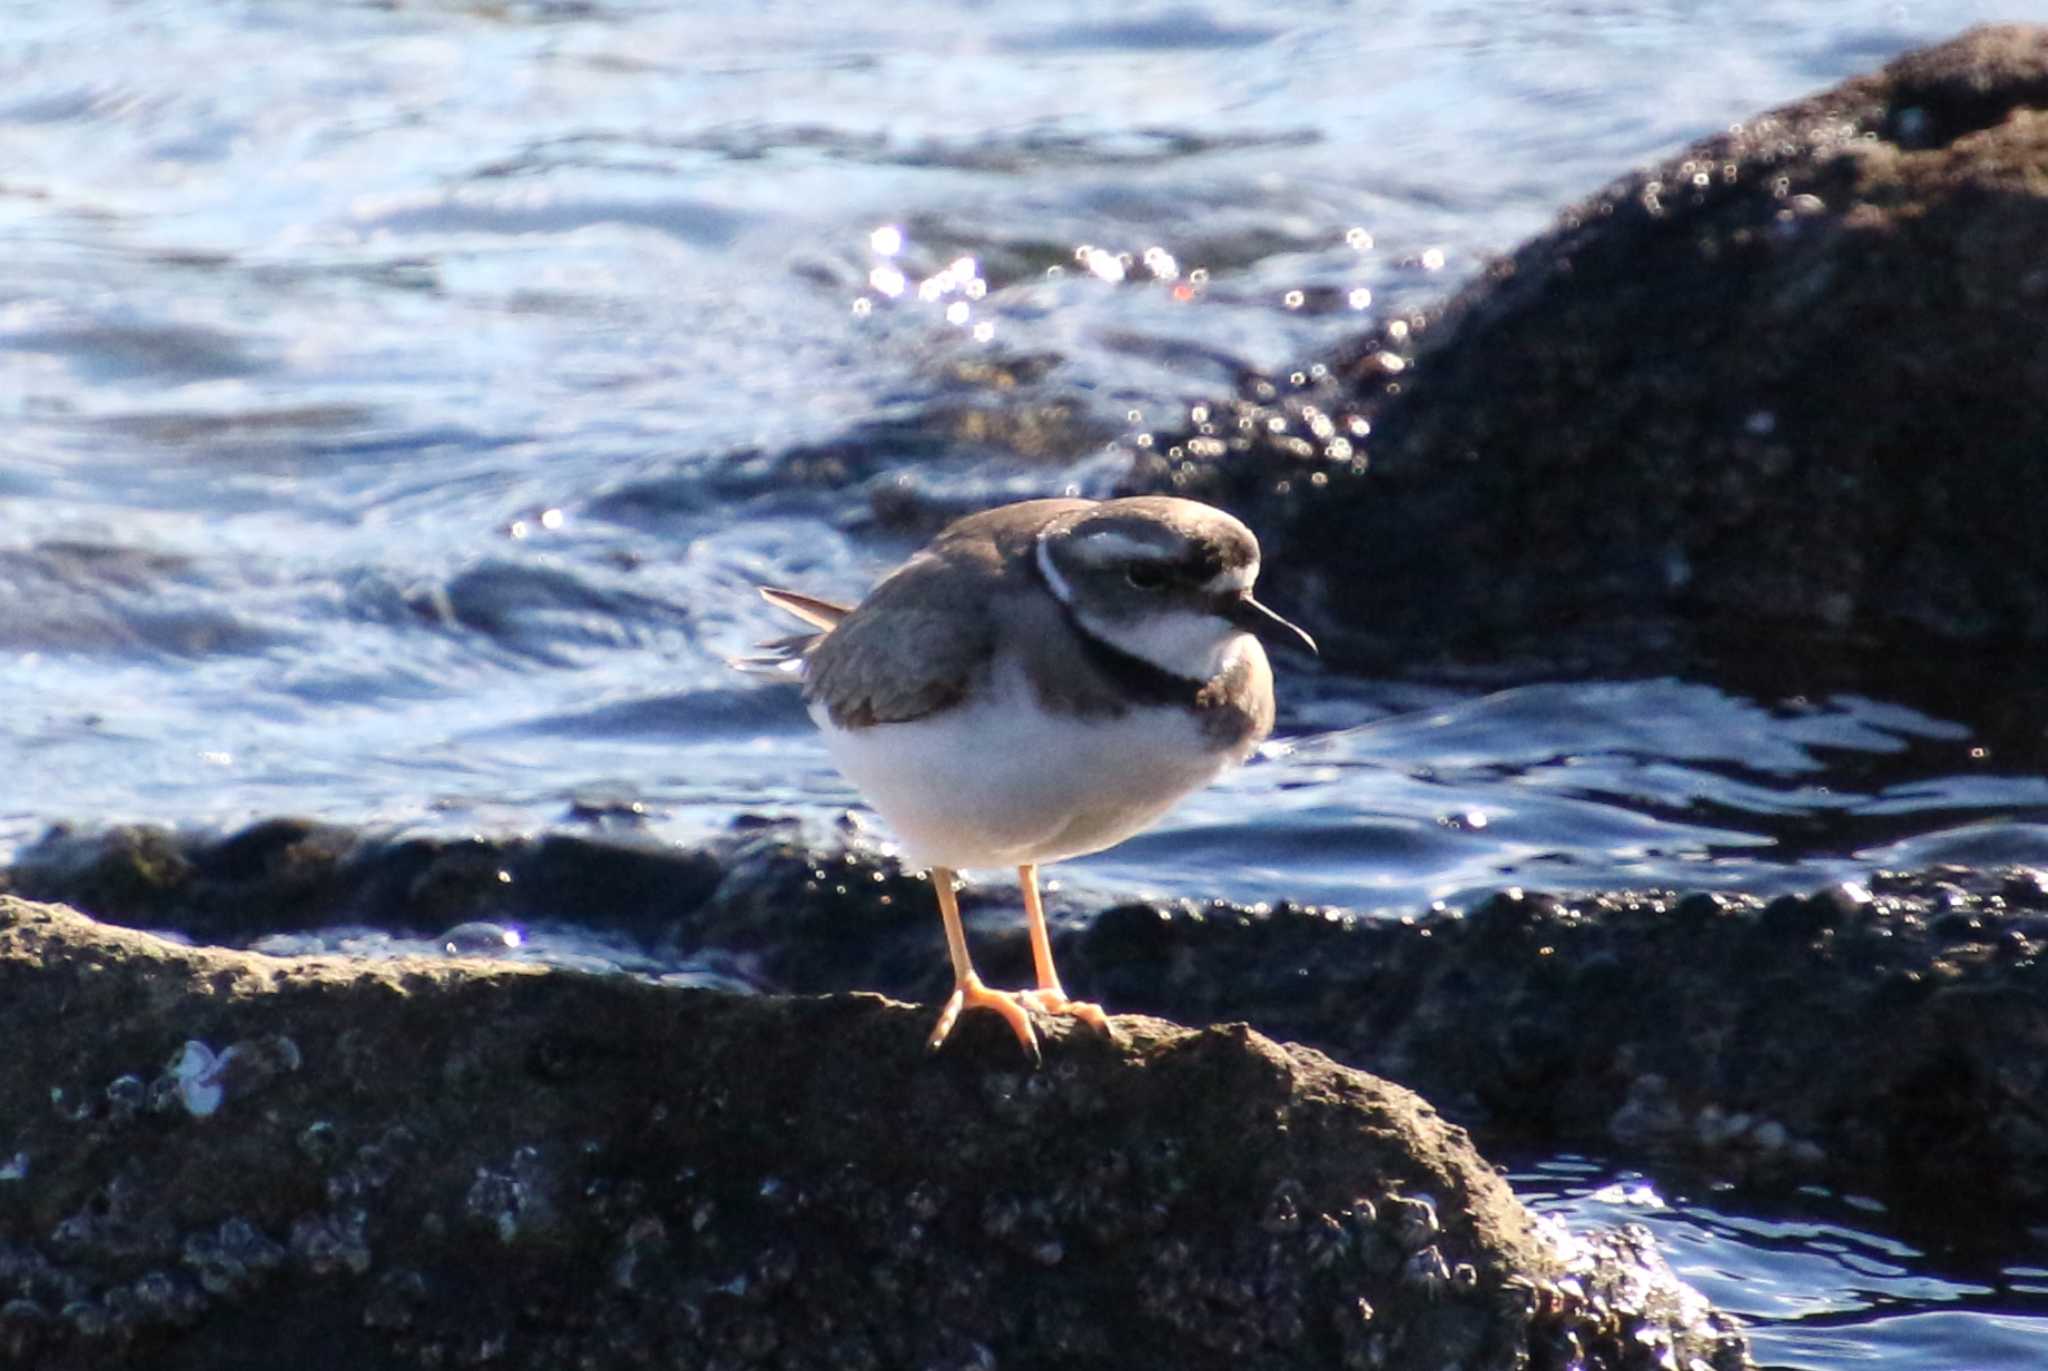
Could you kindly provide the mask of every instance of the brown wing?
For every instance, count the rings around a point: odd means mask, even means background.
[[[954,705],[987,673],[994,654],[997,620],[1012,615],[1017,605],[1043,593],[1036,583],[1032,560],[1034,540],[1049,519],[1090,507],[1089,500],[1051,499],[1016,503],[963,518],[948,526],[931,544],[882,581],[859,605],[835,620],[804,654],[805,698],[825,703],[832,721],[845,729],[916,720]],[[815,624],[820,621],[773,595],[770,600]],[[809,608],[839,609],[828,603],[797,597]]]
[[[999,590],[1000,570],[985,557],[949,555],[944,549],[920,554],[878,585],[872,593],[810,647],[805,659],[805,698],[825,704],[833,722],[848,729],[918,719],[958,703],[976,679],[985,676],[994,645],[989,599]]]

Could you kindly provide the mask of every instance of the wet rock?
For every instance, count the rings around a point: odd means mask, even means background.
[[[8,887],[36,898],[38,891],[59,891],[82,908],[120,909],[130,921],[177,913],[179,895],[193,886],[196,874],[185,843],[172,831],[152,825],[127,825],[81,832],[62,824],[49,829],[30,851],[22,854],[8,874]]]
[[[425,936],[492,920],[559,920],[597,927],[648,930],[702,905],[725,871],[720,855],[622,839],[599,841],[567,833],[507,840],[416,838],[401,839],[295,818],[266,819],[226,835],[135,824],[94,831],[57,826],[18,853],[1,886],[29,898],[57,900],[131,924],[176,929],[195,938],[232,944],[263,935],[363,922],[391,931]]]
[[[1515,1145],[1600,1147],[1703,1163],[1718,1176],[1761,1185],[1819,1181],[1876,1196],[1941,1234],[2048,1219],[2048,1050],[2048,883],[2039,872],[1946,867],[1776,898],[1646,891],[1568,898],[1504,890],[1467,912],[1440,908],[1395,921],[1310,906],[1149,901],[1088,909],[1064,891],[1051,902],[1057,958],[1070,991],[1110,1007],[1192,1023],[1240,1020],[1418,1089],[1460,1122]],[[402,895],[442,859],[490,873],[489,924],[437,925],[432,945],[467,954],[515,953],[512,942],[479,934],[590,907],[590,926],[631,930],[653,968],[705,962],[746,968],[740,983],[796,995],[869,991],[930,1004],[944,995],[949,976],[928,883],[860,840],[817,849],[794,824],[748,820],[701,850],[554,838],[443,844],[352,835],[327,887],[307,887],[291,863],[279,885],[187,883],[169,907],[149,881],[105,881],[105,868],[140,850],[166,870],[203,870],[222,839],[125,828],[107,833],[103,858],[75,831],[55,839],[62,863],[32,847],[0,883],[48,897],[95,900],[89,912],[105,919],[275,945],[247,911],[262,908],[283,928],[313,923],[315,915],[404,923],[418,908]],[[55,1081],[42,1107],[54,1116],[114,1120],[190,1111],[187,1089],[161,1068],[191,1040],[214,1052],[261,1040],[190,1033],[106,1076]],[[981,971],[994,984],[1027,983],[1031,960],[1013,887],[997,884],[962,892]],[[526,1069],[544,1078],[574,1080],[605,1058],[586,1035],[536,1039]],[[457,1051],[436,1067],[442,1089],[489,1091],[485,1059]],[[232,1077],[277,1089],[280,1056],[237,1053]],[[310,1118],[292,1145],[308,1158],[344,1143]],[[352,1072],[369,1079],[391,1069],[369,1045],[349,1048]],[[990,1108],[1027,1115],[1027,1092],[992,1097]],[[191,1080],[203,1104],[212,1079],[196,1057]],[[587,906],[564,893],[588,880]],[[19,1150],[0,1134],[0,1160]]]
[[[14,1363],[47,1369],[242,1365],[259,1345],[266,1363],[300,1366],[1017,1365],[1052,1356],[1076,1367],[1376,1366],[1557,1367],[1745,1366],[1743,1346],[1646,1251],[1610,1257],[1532,1220],[1457,1130],[1408,1092],[1236,1026],[1197,1031],[1126,1016],[1116,1043],[1077,1027],[1051,1030],[1046,1071],[1022,1071],[1003,1025],[971,1018],[936,1058],[922,1047],[929,1013],[869,996],[799,999],[738,996],[486,961],[301,959],[186,947],[49,906],[0,896],[0,1118],[30,1177],[0,1180],[0,1344]],[[135,1074],[184,1041],[263,1044],[293,1065],[203,1117],[172,1111],[146,1123],[48,1109],[52,1089]]]
[[[1247,516],[1266,544],[1275,606],[1314,630],[1330,660],[1393,671],[1457,663],[1502,675],[1740,663],[1767,646],[1775,662],[1874,645],[1987,645],[2048,637],[2048,554],[2034,516],[2048,501],[2048,350],[2048,182],[2048,28],[1982,28],[1787,107],[1760,115],[1596,192],[1437,311],[1394,319],[1287,383],[1259,382],[1138,451],[1131,486],[1214,499]]]
[[[1413,1086],[1487,1138],[1608,1145],[1700,1163],[1717,1175],[1763,1184],[1817,1180],[1881,1198],[1910,1223],[1949,1239],[2000,1234],[2048,1215],[2048,1130],[2039,1125],[2048,1091],[2048,900],[2029,873],[1944,870],[1879,874],[1864,885],[1830,887],[1805,900],[1626,892],[1564,900],[1505,892],[1466,914],[1444,909],[1401,921],[1339,919],[1320,909],[1142,904],[1112,908],[1058,950],[1068,987],[1114,1006],[1190,1020],[1234,1016]],[[1296,972],[1305,964],[1318,968],[1311,990]]]
[[[2048,1135],[2036,1122],[2048,1097],[2048,895],[2036,872],[1948,869],[1888,874],[1768,902],[1740,895],[1643,891],[1570,898],[1505,890],[1467,912],[1441,908],[1393,921],[1319,907],[1148,900],[1055,917],[1056,957],[1071,991],[1112,1007],[1196,1023],[1237,1019],[1412,1086],[1487,1137],[1543,1147],[1582,1145],[1695,1162],[1719,1177],[1765,1186],[1818,1181],[1881,1198],[1912,1223],[1947,1237],[2048,1219]],[[676,949],[702,949],[701,939],[743,938],[776,988],[804,994],[867,988],[929,1002],[944,990],[945,973],[930,903],[891,862],[857,846],[819,856],[785,833],[731,870],[707,906],[670,929]],[[984,972],[1000,984],[1027,980],[1030,960],[1008,890],[978,891],[987,920],[975,942]],[[774,909],[802,915],[778,929]]]

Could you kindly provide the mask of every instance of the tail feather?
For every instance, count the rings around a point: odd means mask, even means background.
[[[801,681],[804,655],[820,634],[800,634],[756,644],[760,654],[727,659],[727,665],[746,674],[777,681]]]
[[[763,586],[759,588],[760,594],[770,603],[816,628],[829,631],[851,612],[851,607],[799,592]]]
[[[823,633],[809,632],[759,643],[760,655],[728,659],[728,665],[747,674],[779,681],[801,680],[804,655]],[[770,603],[819,630],[828,631],[850,612],[850,607],[798,592],[761,586],[760,594]]]

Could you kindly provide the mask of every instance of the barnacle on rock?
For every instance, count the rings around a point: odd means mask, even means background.
[[[1411,1254],[1404,1265],[1402,1272],[1402,1281],[1430,1298],[1443,1293],[1450,1283],[1451,1272],[1440,1250],[1434,1246],[1427,1246]]]
[[[1392,1195],[1379,1206],[1379,1211],[1403,1252],[1413,1253],[1433,1242],[1441,1229],[1434,1199],[1425,1195]]]
[[[368,1270],[371,1263],[371,1253],[366,1236],[368,1214],[359,1208],[341,1213],[305,1215],[294,1222],[289,1239],[290,1253],[314,1276],[325,1276],[344,1271],[359,1275]]]
[[[1267,1233],[1276,1235],[1291,1234],[1297,1231],[1301,1224],[1301,1213],[1305,1200],[1304,1188],[1298,1180],[1290,1178],[1279,1181],[1269,1196],[1259,1226]]]
[[[427,1283],[418,1271],[398,1266],[381,1273],[374,1282],[363,1306],[362,1321],[366,1327],[391,1331],[403,1331],[412,1325],[416,1310],[427,1296]]]
[[[183,1243],[180,1259],[209,1294],[227,1296],[236,1295],[281,1264],[285,1256],[285,1248],[264,1235],[246,1218],[232,1217],[223,1221],[216,1232],[190,1234]]]
[[[134,1118],[148,1103],[147,1087],[140,1077],[130,1074],[125,1074],[110,1081],[105,1090],[109,1121],[120,1123]]]
[[[205,1043],[189,1039],[174,1056],[165,1071],[178,1099],[194,1117],[207,1117],[218,1111],[226,1100],[249,1097],[265,1087],[280,1074],[300,1069],[303,1057],[293,1039],[275,1034],[236,1042],[217,1055]]]
[[[305,1156],[317,1164],[324,1164],[332,1160],[339,1151],[340,1143],[338,1132],[332,1122],[322,1119],[306,1124],[296,1136],[296,1145]]]

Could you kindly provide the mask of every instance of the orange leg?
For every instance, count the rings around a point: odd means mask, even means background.
[[[1025,1007],[1026,995],[994,990],[983,984],[971,965],[954,889],[955,871],[934,866],[930,873],[936,892],[957,985],[945,1005],[928,1043],[929,1050],[937,1050],[946,1040],[963,1008],[988,1008],[1004,1017],[1036,1066],[1043,1059]]]
[[[1063,991],[1053,966],[1052,953],[1037,882],[1036,865],[1023,865],[1018,868],[1038,986],[1035,991],[1024,992],[1023,998],[1034,1007],[1052,1013],[1072,1016],[1107,1034],[1113,1033],[1106,1013],[1096,1004],[1072,1000]]]

